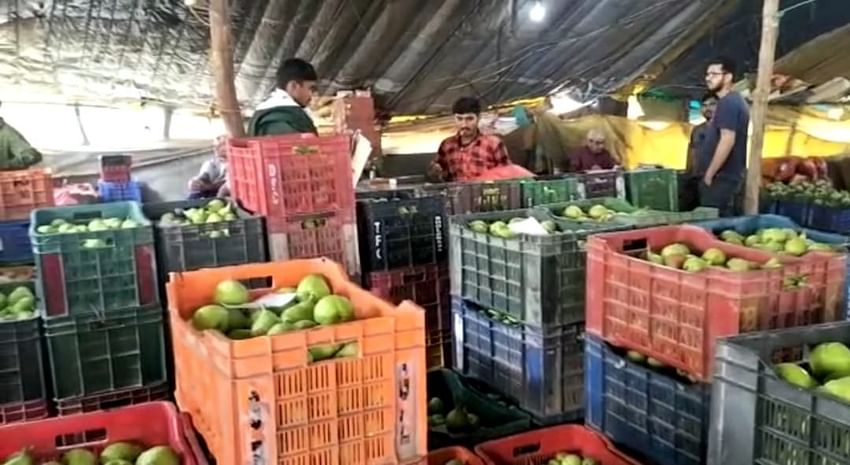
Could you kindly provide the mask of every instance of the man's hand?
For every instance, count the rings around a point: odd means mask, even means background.
[[[706,173],[703,178],[703,181],[706,186],[711,186],[713,182],[713,178],[714,176],[708,173]]]
[[[194,178],[189,181],[188,187],[190,192],[201,192],[205,190],[206,184],[201,180],[197,178]]]

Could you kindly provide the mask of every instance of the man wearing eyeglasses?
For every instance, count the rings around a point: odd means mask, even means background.
[[[510,161],[506,147],[500,138],[494,135],[482,134],[478,127],[481,113],[481,105],[477,98],[470,97],[464,97],[457,100],[453,105],[453,111],[457,130],[456,134],[443,140],[431,165],[429,173],[429,178],[443,182],[466,181],[475,179],[494,168],[510,165]]]
[[[727,58],[719,58],[709,63],[705,77],[707,88],[717,96],[718,100],[714,114],[705,133],[705,139],[699,155],[699,173],[702,177],[699,187],[700,206],[718,208],[721,216],[733,216],[736,212],[737,199],[740,194],[746,171],[747,147],[749,120],[749,108],[747,102],[739,93],[732,90],[736,71],[734,62]]]
[[[580,172],[594,170],[601,170],[613,169],[618,165],[618,161],[613,157],[606,147],[606,138],[604,133],[598,129],[592,129],[587,133],[585,146],[573,155],[569,162],[571,172]]]

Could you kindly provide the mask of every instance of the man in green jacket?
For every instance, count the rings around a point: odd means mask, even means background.
[[[14,128],[0,118],[0,170],[21,170],[26,169],[42,161],[42,157],[41,153],[34,149],[22,135]]]
[[[318,78],[315,70],[311,64],[301,59],[288,59],[283,64],[278,73],[277,80],[279,87],[273,91],[269,98],[257,107],[248,125],[248,136],[281,135],[299,133],[318,133],[311,117],[305,109],[309,104],[315,90]]]

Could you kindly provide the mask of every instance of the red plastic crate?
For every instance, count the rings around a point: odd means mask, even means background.
[[[52,174],[49,169],[31,169],[29,170],[21,170],[0,172],[0,221],[24,219],[29,219],[31,211],[38,208],[54,206]]]
[[[698,254],[710,247],[721,249],[730,257],[735,256],[759,263],[767,262],[773,255],[763,251],[720,241],[703,229],[691,226],[673,226],[592,235],[587,244],[587,331],[614,345],[635,350],[705,381],[711,379],[715,344],[718,338],[746,332],[807,325],[841,319],[846,265],[846,259],[804,260],[783,256],[783,268],[738,272],[712,267],[697,274],[652,263],[639,257],[648,248],[656,252],[671,243],[682,243]],[[807,276],[808,285],[787,290],[785,279]]]
[[[640,465],[639,463],[616,450],[612,444],[603,436],[579,425],[562,425],[519,434],[483,443],[475,447],[475,452],[483,461],[485,465],[544,465],[559,452],[576,453],[594,459],[601,465]]]
[[[239,139],[228,140],[229,180],[234,196],[246,210],[269,217],[291,218],[295,216],[329,212],[342,216],[348,221],[354,221],[354,191],[352,179],[350,140],[347,136],[318,137],[308,134]]]
[[[38,400],[0,404],[0,425],[38,420],[49,417],[49,411],[47,401],[43,399]],[[3,454],[0,454],[1,459]]]
[[[374,272],[367,275],[366,280],[367,286],[372,293],[394,304],[399,304],[404,300],[411,300],[426,310],[426,327],[428,331],[438,331],[451,330],[452,326],[449,276],[447,264],[434,264],[381,272]]]
[[[428,453],[427,460],[427,465],[444,465],[451,460],[457,460],[466,465],[485,465],[481,458],[475,455],[469,450],[463,447],[455,446],[438,449]]]
[[[37,460],[44,461],[59,458],[63,452],[75,448],[85,447],[98,454],[105,446],[115,442],[128,441],[140,443],[145,446],[167,445],[180,455],[182,465],[206,465],[207,463],[188,418],[178,412],[174,405],[168,402],[153,402],[145,404],[113,410],[0,427],[0,458],[9,456],[27,447]]]
[[[354,277],[360,274],[360,266],[356,223],[334,214],[323,214],[303,217],[287,221],[277,218],[267,218],[269,248],[271,261],[283,261],[300,258],[314,258],[325,257],[342,264],[350,276]]]

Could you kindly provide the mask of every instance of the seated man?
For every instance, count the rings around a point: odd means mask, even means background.
[[[212,158],[204,162],[198,175],[191,179],[189,183],[189,199],[195,199],[221,197],[229,196],[229,189],[227,185],[227,162],[224,144],[226,140],[224,136],[219,136],[215,142],[213,150],[214,153]]]
[[[430,178],[444,182],[467,181],[475,179],[493,168],[509,165],[510,161],[505,145],[498,136],[482,134],[478,127],[480,118],[481,106],[477,98],[464,97],[457,100],[453,105],[453,111],[457,130],[456,134],[443,140],[431,165],[430,172]]]
[[[592,170],[603,170],[616,168],[619,163],[605,147],[606,138],[604,133],[598,129],[592,129],[587,133],[585,145],[578,152],[574,153],[569,163],[571,172],[580,172]]]
[[[26,169],[41,162],[42,156],[40,152],[33,148],[23,136],[14,128],[0,118],[0,170],[21,170]]]

